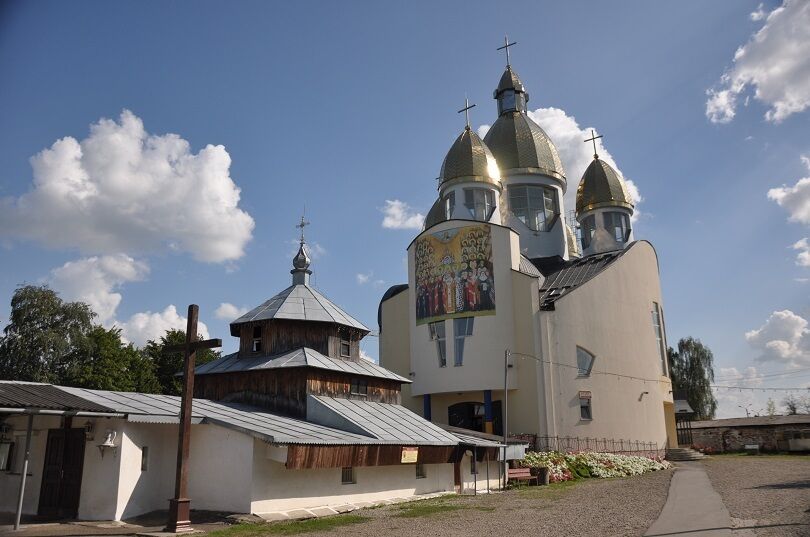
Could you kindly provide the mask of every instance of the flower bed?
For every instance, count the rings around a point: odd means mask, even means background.
[[[524,458],[518,463],[523,467],[536,468],[545,467],[549,468],[549,478],[551,482],[558,482],[581,478],[598,478],[621,477],[639,475],[648,472],[666,469],[672,467],[669,462],[656,458],[595,452],[563,453],[552,451],[548,452],[528,452]]]

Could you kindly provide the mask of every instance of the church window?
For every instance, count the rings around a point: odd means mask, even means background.
[[[444,198],[445,218],[448,220],[452,218],[453,213],[455,205],[455,192],[451,192],[447,194]]]
[[[471,336],[473,332],[473,325],[474,317],[454,318],[454,366],[463,366],[464,341],[466,337]]]
[[[148,469],[149,447],[144,445],[141,449],[142,453],[141,462],[141,471],[147,471]]]
[[[581,237],[583,249],[587,249],[589,247],[594,234],[595,233],[596,223],[595,215],[592,214],[582,220],[581,233]]]
[[[516,110],[516,94],[514,90],[507,90],[502,92],[498,101],[499,107],[499,113],[503,113],[508,111],[512,111]]]
[[[488,221],[495,209],[494,195],[491,190],[479,188],[464,189],[465,199],[465,206],[473,219],[481,221]]]
[[[666,346],[665,336],[663,322],[663,315],[660,307],[657,302],[653,302],[652,320],[661,363],[662,375],[667,376],[668,374],[667,369]]]
[[[347,357],[351,356],[351,348],[350,341],[346,339],[341,339],[340,344],[340,355],[344,357]]]
[[[592,413],[591,400],[590,396],[586,397],[580,396],[580,414],[581,420],[592,420]]]
[[[421,479],[426,478],[426,469],[424,464],[422,463],[416,463],[415,468],[415,473],[416,479]]]
[[[262,326],[254,326],[253,329],[252,352],[260,352],[262,349]]]
[[[356,484],[356,473],[354,467],[343,467],[341,470],[341,483],[345,485],[348,484]]]
[[[14,443],[9,441],[2,441],[0,444],[0,471],[10,471],[12,467],[12,462],[14,450]]]
[[[367,379],[353,379],[350,384],[350,394],[355,395],[359,395],[366,396],[368,392],[368,383]]]
[[[576,349],[578,372],[579,376],[590,376],[593,365],[595,358],[595,356],[586,350],[578,346]]]
[[[534,185],[517,185],[508,188],[510,209],[517,219],[534,231],[550,231],[553,227],[559,214],[556,190],[550,187]]]
[[[631,229],[628,214],[617,212],[605,212],[603,215],[605,228],[614,238],[618,242],[626,242],[629,238]]]
[[[446,342],[445,321],[437,321],[428,324],[430,335],[430,339],[436,341],[440,368],[441,367],[446,367]]]

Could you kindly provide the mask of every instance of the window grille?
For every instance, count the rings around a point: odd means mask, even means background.
[[[341,473],[342,477],[341,478],[341,483],[345,485],[350,484],[356,484],[356,476],[354,467],[343,467]]]

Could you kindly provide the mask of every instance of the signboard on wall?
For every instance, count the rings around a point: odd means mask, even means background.
[[[418,447],[402,447],[401,456],[401,463],[405,464],[412,463],[417,463],[418,457]]]
[[[422,236],[415,242],[416,314],[417,325],[452,318],[495,314],[495,297],[491,234],[489,226],[480,224],[448,229]]]

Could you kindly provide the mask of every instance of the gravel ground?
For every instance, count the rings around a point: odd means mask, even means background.
[[[549,487],[527,487],[496,494],[445,498],[357,511],[354,513],[373,518],[364,523],[336,528],[326,533],[313,533],[308,535],[353,536],[373,536],[390,535],[418,537],[433,535],[453,536],[488,535],[516,535],[550,536],[575,535],[582,537],[640,536],[657,517],[666,500],[672,469],[630,478],[580,480],[572,485],[553,485]],[[436,504],[439,512],[410,517],[401,517],[416,503],[429,507]]]
[[[721,496],[731,515],[733,524],[742,533],[744,528],[758,536],[810,536],[810,456],[715,456],[704,461],[712,485]]]

